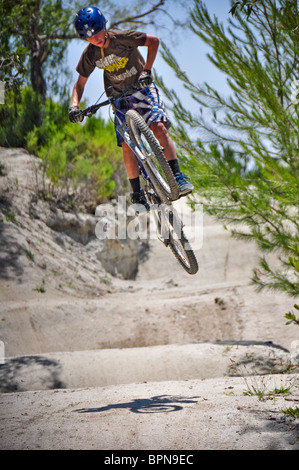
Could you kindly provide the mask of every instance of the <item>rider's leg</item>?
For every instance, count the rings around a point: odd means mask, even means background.
[[[148,212],[150,208],[145,197],[140,185],[139,174],[139,169],[137,161],[135,156],[133,152],[127,144],[124,141],[122,144],[123,153],[123,157],[125,166],[132,190],[131,197],[132,202],[134,205],[135,210],[137,214]]]
[[[139,169],[137,161],[135,156],[133,152],[129,146],[124,142],[122,142],[123,156],[125,166],[129,179],[134,179],[138,177],[139,177]]]
[[[167,161],[176,160],[177,160],[177,157],[175,147],[166,127],[163,122],[153,122],[150,126],[151,129],[158,140],[160,144],[164,149],[164,154]]]
[[[172,140],[164,123],[162,122],[153,122],[150,127],[155,136],[158,140],[160,144],[164,149],[164,155],[170,166],[178,183],[180,190],[180,195],[185,195],[189,193],[193,190],[193,185],[189,182],[186,179],[180,170],[179,163],[178,161],[174,144]]]

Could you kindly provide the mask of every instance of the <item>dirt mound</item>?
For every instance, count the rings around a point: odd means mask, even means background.
[[[0,225],[1,261],[0,265],[1,331],[0,335],[5,355],[1,368],[1,447],[12,449],[75,449],[88,448],[111,449],[297,449],[297,423],[281,411],[298,409],[298,327],[285,325],[284,313],[291,309],[294,301],[283,294],[268,292],[258,294],[250,284],[250,277],[259,255],[255,247],[232,239],[220,224],[205,215],[198,222],[203,235],[203,245],[195,249],[200,269],[194,277],[186,274],[166,247],[156,239],[148,240],[147,257],[143,246],[134,252],[138,266],[133,279],[125,279],[118,270],[107,270],[103,257],[97,256],[101,242],[93,235],[94,219],[88,214],[66,215],[36,198],[34,174],[36,159],[20,149],[0,149],[0,162],[7,175],[0,177]],[[186,202],[181,200],[176,205],[179,210]]]

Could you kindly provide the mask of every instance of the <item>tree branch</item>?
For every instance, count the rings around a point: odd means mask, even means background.
[[[134,16],[129,16],[121,19],[112,23],[111,24],[109,29],[117,28],[121,24],[133,22],[140,19],[145,17],[158,10],[164,5],[166,0],[159,0],[157,4],[147,11]],[[52,40],[50,39],[64,40],[79,39],[76,33],[72,34],[66,33],[58,29],[50,34],[46,34],[39,36],[43,41],[43,39]],[[71,23],[62,29],[66,30],[65,31],[69,29],[72,25]],[[166,12],[163,10],[164,14]]]
[[[126,23],[132,22],[151,14],[152,13],[160,9],[160,7],[164,5],[165,4],[165,0],[158,0],[160,1],[149,10],[145,12],[138,15],[132,16],[127,17],[120,20],[111,24],[110,29],[111,29],[115,28],[121,24]]]

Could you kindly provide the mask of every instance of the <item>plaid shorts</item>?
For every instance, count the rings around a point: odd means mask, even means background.
[[[125,114],[127,110],[132,109],[137,110],[149,126],[154,122],[163,122],[168,130],[171,125],[171,123],[167,115],[157,86],[153,82],[149,86],[127,97],[117,100],[115,104],[117,109],[115,117],[115,125],[119,123],[118,118],[121,122],[125,122]],[[116,129],[117,143],[118,146],[122,146],[123,138]]]

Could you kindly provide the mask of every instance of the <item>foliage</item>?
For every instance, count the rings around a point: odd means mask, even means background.
[[[161,77],[156,77],[168,100],[175,122],[172,133],[187,172],[191,175],[199,198],[203,203],[206,211],[221,220],[234,236],[240,239],[256,242],[259,248],[265,255],[261,258],[259,267],[254,272],[253,281],[258,288],[271,288],[285,291],[295,298],[299,293],[299,271],[298,220],[299,182],[298,178],[299,154],[299,110],[291,92],[299,65],[298,46],[299,35],[297,1],[286,1],[258,0],[248,14],[235,10],[227,29],[209,14],[206,6],[200,1],[196,0],[189,28],[210,47],[209,59],[226,77],[232,94],[226,97],[206,83],[202,84],[192,83],[186,72],[182,71],[175,57],[167,47],[163,45],[163,57],[191,95],[198,108],[198,114],[193,113],[186,108],[174,90],[167,89]]]
[[[231,10],[228,12],[231,13],[233,15],[235,15],[238,10],[244,10],[246,13],[248,17],[249,17],[254,7],[258,1],[259,0],[252,0],[254,1],[247,0],[243,0],[241,1],[234,1],[232,5]]]
[[[3,125],[0,132],[0,145],[7,146],[25,147],[29,152],[34,153],[41,159],[43,172],[42,180],[38,180],[38,190],[43,197],[58,197],[82,203],[86,202],[95,205],[101,200],[115,196],[115,191],[121,191],[126,179],[123,174],[122,157],[121,150],[117,147],[113,123],[94,117],[87,120],[83,125],[71,123],[68,118],[67,103],[63,104],[56,103],[48,98],[43,106],[38,94],[34,92],[28,87],[21,90],[20,98],[16,103],[13,91],[7,93],[5,106],[0,108],[0,118]]]
[[[95,204],[105,199],[115,197],[115,177],[121,173],[119,170],[122,160],[121,150],[116,145],[114,127],[111,122],[105,123],[102,119],[93,117],[83,125],[67,122],[63,126],[57,125],[51,120],[45,124],[46,132],[42,134],[43,129],[35,128],[30,137],[31,141],[43,140],[45,134],[50,133],[51,137],[38,149],[37,154],[43,161],[46,171],[46,175],[56,187],[60,185],[67,189],[69,195],[76,187],[80,194],[80,198]]]
[[[0,21],[1,59],[7,66],[3,72],[5,81],[9,84],[10,72],[15,71],[19,79],[19,85],[26,81],[40,94],[41,100],[45,99],[47,86],[44,75],[52,87],[57,87],[56,83],[60,83],[61,77],[65,75],[65,69],[61,67],[61,61],[65,51],[67,43],[63,40],[58,41],[50,36],[54,31],[61,28],[67,31],[71,9],[69,5],[63,5],[61,0],[24,0],[20,2],[12,0],[10,2],[0,1]]]
[[[286,312],[285,317],[288,321],[286,323],[287,325],[292,324],[299,325],[299,318],[292,312],[294,311],[291,311],[287,313]],[[299,306],[296,304],[294,304],[294,308],[297,310],[299,310]]]
[[[297,419],[299,419],[299,409],[298,407],[294,408],[290,407],[285,410],[281,410],[282,413],[288,417],[294,420]],[[298,437],[297,438],[298,440]]]
[[[26,137],[27,133],[40,124],[40,118],[42,114],[42,105],[39,97],[36,93],[32,93],[31,89],[26,87],[26,88],[16,91],[13,89],[8,89],[5,94],[5,104],[0,106],[0,120],[1,124],[0,131],[0,145],[5,146],[22,147],[26,145]]]
[[[11,23],[9,18],[7,18],[9,9],[14,7],[12,3],[1,1],[0,4],[0,80],[5,83],[6,89],[12,89],[17,90],[22,82],[24,76],[26,72],[25,65],[26,49],[22,43],[15,44],[11,39]]]

